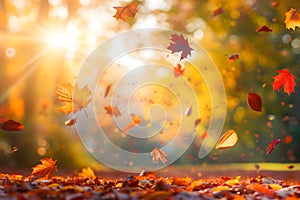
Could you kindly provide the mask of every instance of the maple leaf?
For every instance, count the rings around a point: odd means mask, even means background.
[[[262,110],[262,101],[261,97],[257,94],[253,93],[248,93],[247,97],[247,101],[250,108],[255,111],[261,112]]]
[[[52,160],[52,158],[44,158],[40,160],[41,162],[41,164],[39,164],[32,168],[32,170],[33,170],[31,174],[36,178],[40,178],[45,177],[47,179],[54,170],[57,171],[57,167],[56,164],[57,160]]]
[[[152,159],[154,163],[155,161],[156,165],[160,159],[162,163],[165,164],[166,164],[167,160],[166,156],[168,155],[162,150],[156,147],[150,152],[150,154],[153,158]]]
[[[0,128],[5,131],[21,131],[24,127],[25,126],[20,123],[13,120],[8,120],[2,123],[0,123]]]
[[[291,74],[288,70],[289,69],[283,69],[281,70],[277,70],[278,74],[279,73],[277,76],[273,76],[274,82],[273,80],[272,87],[273,85],[273,90],[280,90],[283,86],[284,88],[284,92],[286,92],[289,96],[290,94],[290,93],[294,92],[294,88],[296,85],[295,80],[295,76]]]
[[[238,137],[234,129],[231,129],[229,130],[223,134],[221,138],[219,140],[216,145],[216,149],[223,149],[232,147],[237,143],[238,139]]]
[[[182,67],[182,65],[178,63],[176,68],[175,66],[174,69],[174,75],[175,77],[182,76],[185,69],[186,68]]]
[[[272,32],[272,29],[271,29],[265,25],[263,26],[262,26],[256,29],[255,32]]]
[[[292,8],[290,8],[290,10],[286,12],[285,13],[286,18],[284,22],[286,24],[286,28],[289,29],[293,29],[295,32],[295,28],[298,27],[300,27],[300,14],[296,9]]]
[[[112,7],[117,10],[116,14],[112,17],[115,17],[117,20],[120,19],[124,21],[128,16],[128,18],[132,18],[136,15],[137,11],[137,4],[132,2],[126,6],[122,7]]]
[[[232,62],[237,61],[235,60],[239,59],[239,53],[233,53],[235,54],[231,54],[228,59],[228,63],[230,64]]]
[[[73,89],[73,86],[69,83],[63,83],[58,86],[54,94],[58,96],[58,100],[65,103],[65,105],[59,108],[60,111],[66,114],[74,113],[74,114],[84,108],[87,108],[92,99],[90,97],[91,95],[91,91],[89,90],[87,84],[84,88],[80,89],[79,88],[77,83]],[[75,96],[72,95],[74,94]]]
[[[83,168],[81,172],[80,174],[79,172],[79,176],[80,176],[87,179],[92,180],[94,180],[96,177],[94,171],[89,167],[85,167],[87,168]]]
[[[194,50],[189,46],[188,41],[188,40],[184,38],[182,34],[180,35],[172,34],[171,36],[171,40],[170,45],[166,48],[172,51],[172,53],[177,52],[182,52],[180,60],[184,58],[187,58],[188,55],[191,55],[191,51]]]
[[[283,142],[283,139],[275,139],[271,141],[267,147],[267,150],[266,151],[268,156],[270,156],[271,153],[275,148],[278,144]]]

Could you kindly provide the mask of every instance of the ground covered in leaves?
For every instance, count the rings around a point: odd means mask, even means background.
[[[91,199],[119,199],[123,200],[128,199],[300,199],[300,182],[288,182],[271,178],[267,176],[244,177],[238,176],[233,177],[223,176],[216,178],[196,178],[186,177],[182,178],[176,177],[162,177],[150,172],[144,172],[139,175],[129,175],[123,178],[104,178],[100,176],[86,176],[90,173],[87,171],[82,175],[65,177],[61,176],[53,176],[47,179],[44,178],[36,179],[32,176],[26,176],[14,174],[0,174],[0,199],[31,199],[35,200],[44,199],[66,199],[70,200]]]

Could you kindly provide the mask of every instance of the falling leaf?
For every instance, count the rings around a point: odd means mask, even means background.
[[[185,39],[182,34],[180,35],[172,34],[171,36],[171,40],[170,45],[166,48],[172,51],[172,53],[177,52],[181,52],[181,56],[180,60],[184,58],[187,58],[188,55],[191,55],[191,51],[194,50],[189,46],[188,39]]]
[[[104,98],[106,98],[110,91],[112,84],[109,84],[106,88],[104,96]]]
[[[182,65],[178,63],[176,68],[175,66],[174,69],[174,75],[175,77],[182,76],[183,76],[183,73],[185,69]]]
[[[108,105],[103,108],[106,110],[107,114],[111,115],[112,117],[112,115],[117,117],[122,115],[121,114],[121,113],[117,106],[112,106]]]
[[[283,69],[281,70],[277,70],[278,74],[279,73],[277,76],[273,76],[274,82],[273,80],[272,87],[273,85],[273,90],[280,90],[283,86],[285,92],[289,95],[290,95],[290,93],[294,92],[294,88],[296,85],[295,80],[295,76],[291,74],[288,70],[289,69]]]
[[[224,11],[223,7],[220,7],[214,10],[213,11],[213,15],[214,17],[218,15],[223,13]]]
[[[204,131],[201,135],[201,139],[204,140],[207,136],[208,132],[207,134],[207,131]]]
[[[127,19],[125,18],[132,18],[136,15],[137,11],[137,4],[132,2],[133,3],[128,4],[127,6],[121,7],[112,7],[117,10],[116,14],[112,17],[115,17],[117,20],[120,19],[124,21]]]
[[[165,164],[166,164],[167,160],[166,156],[168,155],[162,150],[156,147],[151,151],[150,155],[152,156],[153,163],[154,161],[157,164],[160,159],[162,163]]]
[[[219,140],[216,145],[216,149],[223,149],[232,147],[237,143],[238,139],[238,137],[234,129],[231,129],[229,130],[223,134],[223,135]]]
[[[13,120],[8,120],[2,123],[0,123],[0,128],[5,131],[21,131],[24,127],[25,126],[20,123]]]
[[[255,111],[260,112],[262,111],[262,100],[260,96],[258,94],[254,93],[248,93],[247,98],[248,105],[251,109]]]
[[[284,22],[286,24],[286,28],[289,29],[293,29],[295,32],[295,28],[298,27],[300,27],[300,14],[296,9],[292,8],[290,8],[290,10],[286,12],[285,13],[286,18]]]
[[[194,126],[196,127],[200,124],[201,120],[202,119],[198,118],[194,121]]]
[[[271,29],[265,25],[264,25],[260,27],[255,30],[255,32],[272,32],[272,29]]]
[[[190,106],[186,109],[185,114],[186,116],[190,116],[192,113],[192,106]]]
[[[237,61],[235,60],[239,59],[239,53],[233,53],[235,54],[231,54],[228,59],[228,63],[230,64],[232,62]]]
[[[278,1],[273,1],[271,4],[272,7],[278,7],[280,4],[280,2]]]
[[[268,146],[266,151],[268,156],[270,156],[271,152],[275,149],[274,148],[280,143],[284,141],[281,139],[275,139],[271,141]]]
[[[75,114],[76,112],[81,110],[82,109],[87,108],[92,99],[90,98],[91,94],[91,91],[89,90],[87,84],[84,88],[80,89],[79,88],[77,83],[73,89],[73,86],[69,83],[63,83],[58,86],[55,92],[55,95],[57,95],[59,101],[64,103],[66,104],[58,109],[65,114],[70,114],[71,112]],[[73,96],[73,92],[74,94],[76,96]]]
[[[130,115],[131,119],[131,123],[127,124],[123,129],[123,132],[127,133],[125,132],[127,132],[132,128],[140,124],[141,120],[141,117],[139,116],[134,115],[136,114],[132,114]]]
[[[77,119],[75,118],[73,119],[72,119],[65,121],[65,125],[67,126],[71,126],[75,124]]]
[[[79,172],[79,176],[80,176],[86,179],[93,180],[96,178],[94,171],[89,167],[84,168],[82,170],[80,174]]]
[[[43,177],[47,179],[54,170],[57,171],[57,169],[56,164],[57,160],[52,160],[52,158],[44,158],[40,160],[41,162],[41,164],[39,164],[32,168],[33,170],[31,174],[35,177],[33,178],[41,178]]]

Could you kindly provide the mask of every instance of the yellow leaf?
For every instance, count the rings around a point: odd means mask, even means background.
[[[236,130],[231,129],[229,130],[225,133],[223,135],[219,140],[217,144],[216,145],[216,149],[220,149],[229,148],[233,146],[237,143],[238,139],[238,137],[235,131]]]
[[[87,168],[83,168],[81,173],[79,173],[79,177],[80,176],[84,178],[86,178],[90,180],[94,180],[96,177],[94,171],[89,167],[85,167]]]
[[[236,185],[240,184],[240,181],[237,179],[229,179],[231,180],[227,180],[225,183],[230,186]]]
[[[232,189],[227,186],[218,186],[213,188],[212,188],[211,192],[213,193],[217,193],[217,192],[230,190]]]
[[[300,14],[296,9],[292,8],[289,11],[285,12],[286,19],[285,19],[284,23],[286,24],[286,28],[289,29],[293,29],[295,32],[295,28],[298,27],[300,27]]]
[[[73,89],[73,86],[69,83],[63,83],[58,86],[54,94],[58,96],[58,100],[66,104],[62,106],[58,109],[62,112],[66,114],[75,113],[80,110],[84,108],[87,108],[92,99],[90,98],[91,94],[91,91],[89,90],[87,84],[84,88],[80,89],[79,88],[77,83]]]
[[[278,190],[282,189],[282,186],[277,184],[269,184],[269,187],[274,190]]]

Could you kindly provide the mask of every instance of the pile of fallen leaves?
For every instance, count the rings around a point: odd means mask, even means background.
[[[194,180],[189,177],[182,178],[174,177],[158,177],[152,172],[145,172],[135,176],[130,175],[126,178],[103,178],[95,175],[93,171],[89,168],[85,168],[76,176],[66,177],[56,176],[46,179],[36,179],[32,176],[26,177],[22,175],[16,175],[0,174],[0,199],[66,199],[70,200],[89,199],[119,199],[123,200],[128,199],[286,199],[288,200],[300,198],[300,183],[296,184],[288,183],[267,177],[248,177],[244,179],[238,176],[234,178],[228,177],[221,177],[213,179],[202,179]]]
[[[159,177],[153,172],[142,171],[139,175],[128,175],[127,178],[105,178],[95,175],[94,171],[89,167],[83,169],[78,175],[65,177],[59,176],[50,176],[52,172],[57,170],[56,161],[51,158],[43,158],[41,163],[33,167],[32,175],[26,176],[15,174],[0,174],[0,199],[66,199],[70,200],[93,199],[118,199],[122,200],[133,199],[226,199],[286,199],[288,200],[300,198],[300,183],[289,183],[264,176],[241,178],[241,176],[234,177],[221,177],[213,179],[202,179],[194,180],[190,177]]]

